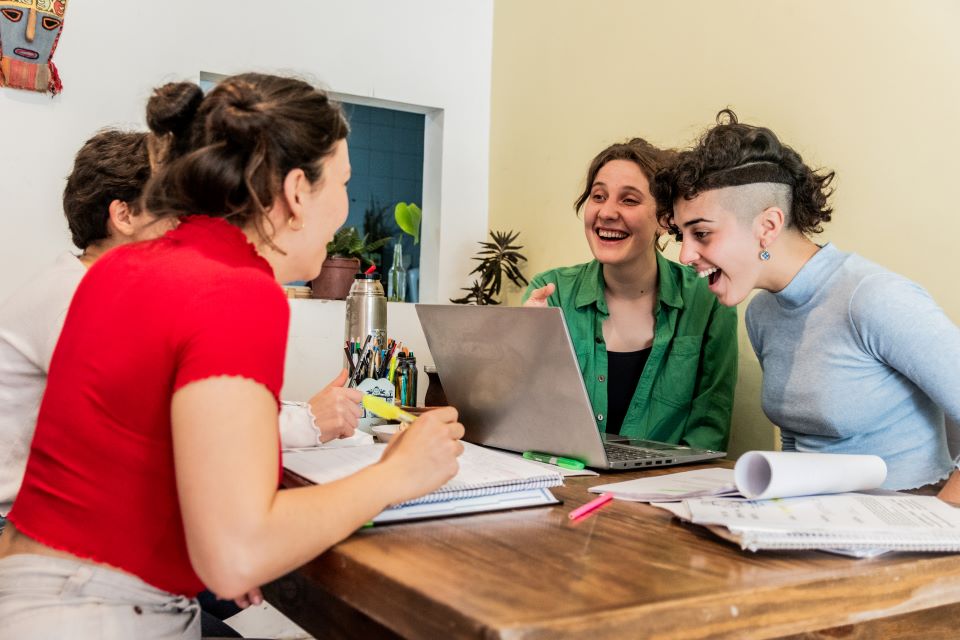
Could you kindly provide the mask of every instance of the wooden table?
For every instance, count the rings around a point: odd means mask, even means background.
[[[571,524],[566,513],[595,496],[586,492],[587,486],[668,471],[660,470],[571,479],[554,491],[564,505],[365,529],[264,590],[271,603],[318,638],[589,638],[812,638],[957,638],[960,630],[960,555],[903,554],[864,560],[851,559],[820,552],[745,552],[699,527],[680,523],[666,512],[647,505],[616,501],[581,522]]]

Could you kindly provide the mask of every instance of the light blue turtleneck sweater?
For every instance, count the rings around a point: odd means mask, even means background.
[[[781,428],[783,450],[873,454],[884,458],[888,469],[885,489],[910,489],[942,479],[953,467],[946,445],[944,414],[960,421],[960,332],[922,287],[854,254],[843,253],[828,243],[807,262],[786,288],[777,293],[759,292],[747,308],[746,327],[763,372],[762,407],[769,419]]]

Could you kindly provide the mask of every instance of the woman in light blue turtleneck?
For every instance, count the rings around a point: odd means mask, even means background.
[[[783,450],[876,454],[884,459],[889,469],[885,489],[910,489],[944,480],[955,468],[947,450],[944,419],[960,420],[960,331],[920,286],[854,254],[844,253],[830,244],[819,246],[808,237],[832,217],[828,201],[833,172],[813,171],[769,129],[739,123],[733,113],[725,109],[695,148],[681,153],[675,167],[657,177],[658,200],[673,203],[671,210],[661,212],[661,220],[683,239],[680,261],[694,267],[723,305],[735,306],[754,289],[760,289],[745,313],[748,332],[763,370],[762,404],[766,415],[781,428]],[[960,474],[953,474],[940,496],[960,503]]]

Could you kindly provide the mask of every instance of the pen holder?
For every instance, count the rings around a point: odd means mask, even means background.
[[[364,378],[356,388],[362,392],[379,397],[393,405],[395,402],[395,386],[386,378],[372,379],[374,378]],[[360,426],[369,426],[386,423],[387,421],[364,409],[359,422]]]

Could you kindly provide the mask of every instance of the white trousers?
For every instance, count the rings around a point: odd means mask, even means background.
[[[185,639],[196,640],[201,637],[200,608],[195,600],[162,591],[129,574],[74,560],[27,554],[19,554],[0,559],[0,640],[61,640],[66,638],[88,640],[136,639],[149,640]]]

